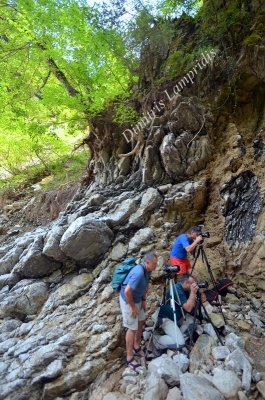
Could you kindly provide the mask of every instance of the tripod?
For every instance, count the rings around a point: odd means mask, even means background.
[[[223,346],[223,342],[221,338],[217,328],[213,323],[204,305],[201,300],[201,295],[199,291],[197,293],[197,298],[195,306],[193,312],[193,323],[192,328],[190,334],[190,342],[192,342],[192,340],[193,334],[195,330],[196,317],[200,320],[201,324],[203,319],[207,320],[212,326],[214,330],[221,345]],[[204,312],[204,317],[202,313],[202,312],[202,308]]]
[[[198,245],[194,261],[192,268],[191,274],[192,274],[195,267],[197,261],[200,255],[201,255],[202,259],[202,261],[206,266],[212,283],[214,288],[216,285],[216,281],[213,274],[211,267],[208,260],[203,246],[203,242],[202,242]],[[217,299],[216,301],[218,305],[220,311],[222,315],[224,322],[225,324],[226,322],[226,320],[222,310],[221,304],[217,295]],[[204,309],[206,308],[202,305]]]
[[[163,269],[166,273],[162,276],[165,280],[163,289],[162,300],[159,304],[159,309],[162,305],[166,305],[169,301],[173,312],[174,323],[175,333],[175,340],[176,348],[177,350],[181,347],[178,342],[178,329],[176,313],[177,313],[176,309],[176,305],[179,306],[183,317],[185,320],[185,315],[180,302],[179,295],[175,287],[175,282],[173,274],[179,271],[179,267],[163,267]],[[159,312],[158,311],[156,320],[153,326],[153,329],[150,337],[146,351],[146,355],[149,350],[150,345],[158,322],[158,316]],[[167,294],[169,288],[169,295],[167,299]]]

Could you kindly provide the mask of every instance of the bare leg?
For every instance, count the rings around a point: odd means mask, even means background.
[[[141,339],[142,335],[143,327],[145,321],[138,321],[138,328],[135,335],[134,342],[134,348],[138,349],[141,345]]]
[[[127,361],[133,358],[133,349],[135,340],[136,332],[138,332],[130,329],[128,329],[126,333],[126,345],[127,357]]]

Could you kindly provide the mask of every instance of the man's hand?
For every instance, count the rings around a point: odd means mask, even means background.
[[[201,241],[203,241],[203,237],[200,235],[198,236],[197,236],[194,242],[198,243],[197,244]]]
[[[198,236],[194,239],[194,240],[189,246],[185,247],[186,251],[192,253],[195,249],[198,244],[202,241],[203,241],[203,237],[200,235]]]
[[[136,305],[132,305],[134,306],[131,306],[131,314],[132,318],[136,318],[136,317],[138,314],[138,307],[137,309]]]
[[[145,312],[146,310],[146,300],[142,300],[141,307]]]
[[[190,285],[190,289],[191,293],[192,293],[196,294],[199,288],[196,282],[194,282]]]

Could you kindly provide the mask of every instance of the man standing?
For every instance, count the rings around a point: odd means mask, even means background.
[[[172,266],[179,266],[180,270],[177,274],[184,274],[191,273],[192,267],[190,262],[187,256],[187,252],[192,253],[195,249],[199,242],[203,240],[202,236],[199,235],[200,229],[197,226],[193,227],[186,233],[181,234],[175,241],[173,245],[172,249],[170,253],[170,260]]]
[[[126,337],[127,365],[134,370],[141,365],[135,360],[134,356],[144,356],[144,352],[141,348],[141,338],[145,319],[146,301],[146,296],[151,272],[154,271],[157,265],[157,255],[153,252],[147,252],[143,258],[143,263],[135,266],[129,273],[123,282],[120,294],[120,304],[123,320],[123,325],[127,328]]]
[[[185,345],[185,341],[189,336],[189,331],[188,329],[189,325],[193,323],[193,317],[186,313],[191,313],[195,306],[197,299],[198,286],[193,277],[187,274],[183,274],[179,279],[178,283],[175,284],[175,289],[178,295],[175,298],[176,319],[179,327],[177,327],[177,339],[176,336],[176,332],[174,320],[173,311],[169,302],[169,293],[167,293],[167,303],[161,306],[159,311],[158,318],[162,319],[162,327],[165,333],[163,336],[154,335],[154,343],[156,347],[160,349],[167,348],[175,348],[177,343],[180,347]],[[182,307],[185,316],[184,320],[181,308]]]

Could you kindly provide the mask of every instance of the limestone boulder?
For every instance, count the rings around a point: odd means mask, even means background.
[[[213,374],[212,382],[217,389],[224,395],[224,397],[228,399],[233,398],[237,395],[237,393],[241,387],[241,382],[234,371],[227,371],[220,368],[216,368],[213,370],[214,376]]]
[[[28,236],[28,237],[17,239],[13,245],[11,246],[7,246],[0,249],[0,255],[2,255],[2,258],[0,260],[0,275],[9,273],[17,262],[18,262],[21,255],[28,246],[33,240],[33,238]]]
[[[154,236],[154,230],[148,227],[146,228],[140,229],[133,237],[130,241],[129,244],[129,250],[133,251],[136,250],[137,250],[142,246],[149,243],[149,242],[153,240]]]
[[[44,242],[43,253],[45,256],[53,258],[55,260],[60,261],[64,261],[66,257],[60,248],[60,241],[66,229],[65,227],[61,226],[55,225],[49,232],[46,237]]]
[[[162,201],[162,197],[157,190],[158,189],[153,188],[149,188],[143,195],[142,199],[141,200],[140,206],[134,214],[132,214],[129,220],[129,226],[138,227],[138,228],[143,227],[146,223],[150,214],[154,209],[158,208]]]
[[[183,396],[185,400],[224,400],[224,396],[214,387],[208,379],[194,375],[190,373],[186,373],[180,376],[180,386]]]
[[[153,371],[154,372],[148,374],[146,381],[146,385],[143,400],[163,400],[167,397],[168,391],[168,387],[160,375]]]
[[[49,275],[50,274],[61,267],[61,263],[54,260],[46,256],[42,253],[43,245],[43,239],[41,235],[34,239],[34,241],[22,254],[18,263],[14,268],[13,271],[21,277],[26,278],[37,278]]]
[[[103,222],[99,220],[93,219],[90,217],[79,217],[72,223],[63,235],[60,243],[60,247],[63,253],[76,261],[78,265],[91,267],[98,263],[99,259],[102,258],[109,248],[113,239],[113,233],[109,227]]]
[[[212,350],[212,346],[215,344],[214,340],[211,336],[204,334],[202,334],[198,339],[195,344],[190,354],[190,372],[194,372],[196,370],[200,368],[201,364],[206,363],[207,363]]]
[[[21,280],[4,298],[0,304],[0,319],[8,317],[11,318],[16,318],[22,320],[28,315],[36,314],[48,297],[48,291],[45,283],[41,282],[37,282],[26,280]]]
[[[107,216],[102,218],[109,226],[113,227],[117,227],[126,223],[131,215],[135,212],[137,208],[138,200],[135,198],[129,198],[125,200],[120,202],[121,203],[116,204],[113,210],[107,214]]]
[[[150,372],[154,372],[160,376],[167,384],[171,386],[175,386],[180,383],[179,382],[180,376],[180,371],[178,366],[170,357],[166,355],[162,355],[162,356],[155,359],[151,361],[148,367],[148,368]]]

